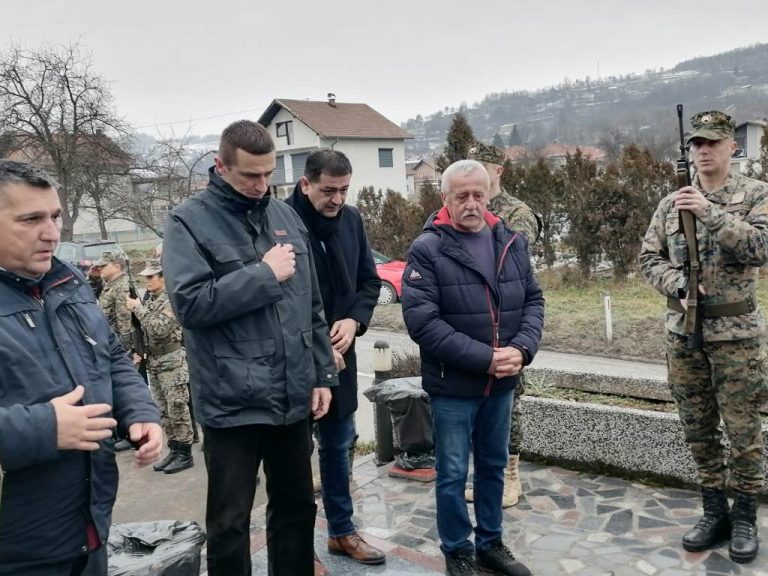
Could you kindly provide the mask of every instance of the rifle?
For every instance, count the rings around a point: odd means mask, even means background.
[[[700,265],[698,244],[696,234],[696,220],[694,214],[687,210],[679,210],[680,225],[684,233],[687,246],[687,259],[685,263],[685,275],[687,279],[687,293],[681,288],[677,297],[686,298],[686,306],[684,328],[687,339],[687,349],[698,349],[702,344],[701,315],[699,296],[699,281]],[[677,104],[677,111],[680,139],[680,156],[677,162],[676,173],[678,189],[691,185],[690,165],[688,159],[688,149],[685,142],[683,122],[683,104]]]
[[[131,322],[132,328],[131,333],[132,347],[131,351],[141,356],[142,360],[139,366],[140,368],[146,361],[146,354],[144,334],[140,321],[132,311],[131,314]],[[129,296],[133,299],[139,299],[131,274],[130,267],[130,261],[126,256],[126,269],[129,281]]]

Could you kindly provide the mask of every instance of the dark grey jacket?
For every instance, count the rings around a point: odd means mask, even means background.
[[[86,541],[86,523],[90,518],[102,541],[106,541],[118,484],[118,472],[111,440],[102,441],[100,449],[93,452],[57,450],[57,422],[51,399],[66,394],[81,383],[85,389],[82,404],[106,403],[113,407],[112,416],[119,422],[119,435],[124,436],[131,424],[142,422],[160,422],[160,415],[144,382],[132,364],[97,303],[90,287],[81,274],[68,265],[54,258],[52,268],[38,285],[40,292],[35,297],[23,280],[5,272],[0,273],[0,465],[4,470],[0,516],[0,566],[10,571],[33,565],[71,560],[82,554]]]
[[[336,386],[338,381],[313,260],[310,253],[306,228],[296,213],[285,203],[271,200],[269,195],[255,202],[237,193],[211,168],[209,188],[175,208],[166,223],[162,259],[167,291],[177,317],[183,328],[196,418],[205,426],[220,428],[254,424],[289,425],[309,416],[312,387]],[[281,284],[261,258],[277,243],[292,243],[296,254],[296,274]]]

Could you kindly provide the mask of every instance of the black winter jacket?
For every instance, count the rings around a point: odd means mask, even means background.
[[[420,347],[422,366],[422,386],[430,394],[467,397],[479,396],[512,389],[517,385],[518,376],[497,379],[487,374],[493,355],[493,347],[513,346],[523,351],[526,365],[530,363],[537,352],[543,326],[544,300],[532,272],[525,238],[507,229],[501,220],[489,212],[485,212],[485,219],[493,234],[497,272],[494,278],[487,277],[473,259],[463,248],[451,224],[447,209],[443,208],[427,220],[423,232],[412,244],[403,278],[402,298],[404,319],[411,337]]]
[[[356,336],[361,336],[366,332],[380,293],[381,281],[378,276],[362,220],[356,208],[345,205],[342,209],[344,213],[336,234],[343,251],[348,272],[355,291],[344,296],[336,295],[334,309],[330,314],[326,305],[326,317],[329,327],[337,320],[348,318],[356,320],[360,325]],[[334,389],[331,405],[326,418],[337,419],[346,418],[358,409],[357,380],[357,364],[354,341],[344,355],[346,368],[339,373],[339,387]],[[321,251],[312,250],[316,266],[326,265],[328,257]],[[302,194],[298,183],[293,194],[285,200],[292,208],[296,206],[296,194]],[[312,246],[317,245],[317,241],[313,239]],[[312,240],[313,233],[310,228],[309,233]]]
[[[314,266],[309,249],[306,227],[296,213],[286,204],[266,196],[256,202],[243,196],[229,185],[211,168],[208,188],[175,208],[166,223],[162,259],[168,295],[177,317],[183,328],[196,419],[203,425],[218,428],[255,424],[290,425],[310,416],[312,387],[336,386],[338,381]],[[292,243],[296,257],[296,274],[285,282],[278,282],[270,267],[261,263],[265,253],[277,243]]]
[[[141,422],[160,423],[160,415],[143,380],[134,367],[108,323],[84,277],[72,267],[54,258],[51,269],[40,282],[41,298],[33,297],[24,287],[24,281],[6,272],[0,273],[0,465],[4,471],[0,512],[0,565],[7,569],[71,560],[84,553],[86,544],[86,523],[90,519],[103,543],[107,538],[118,485],[118,472],[111,439],[100,442],[101,449],[91,452],[58,450],[56,415],[50,400],[69,392],[78,384],[85,386],[83,404],[107,403],[112,406],[112,416],[118,421],[120,437],[125,436],[130,425]]]

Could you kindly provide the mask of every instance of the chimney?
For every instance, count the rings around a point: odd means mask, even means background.
[[[327,96],[328,102],[330,106],[335,107],[336,105],[336,95],[333,93],[328,93]]]

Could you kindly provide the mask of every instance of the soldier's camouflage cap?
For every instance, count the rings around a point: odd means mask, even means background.
[[[145,276],[152,276],[158,274],[162,272],[162,268],[161,263],[159,259],[152,259],[145,261],[145,268],[138,275]]]
[[[477,141],[469,148],[468,159],[491,163],[500,165],[504,164],[506,158],[504,152],[496,146],[491,144],[487,144]]]
[[[730,116],[720,111],[710,111],[697,113],[691,119],[692,129],[691,133],[687,136],[686,142],[689,143],[694,139],[698,138],[715,141],[734,137],[735,133],[735,125]]]
[[[107,265],[109,263],[124,263],[126,260],[126,255],[120,252],[115,252],[107,251],[102,253],[98,260],[95,261],[93,265],[99,267]]]

